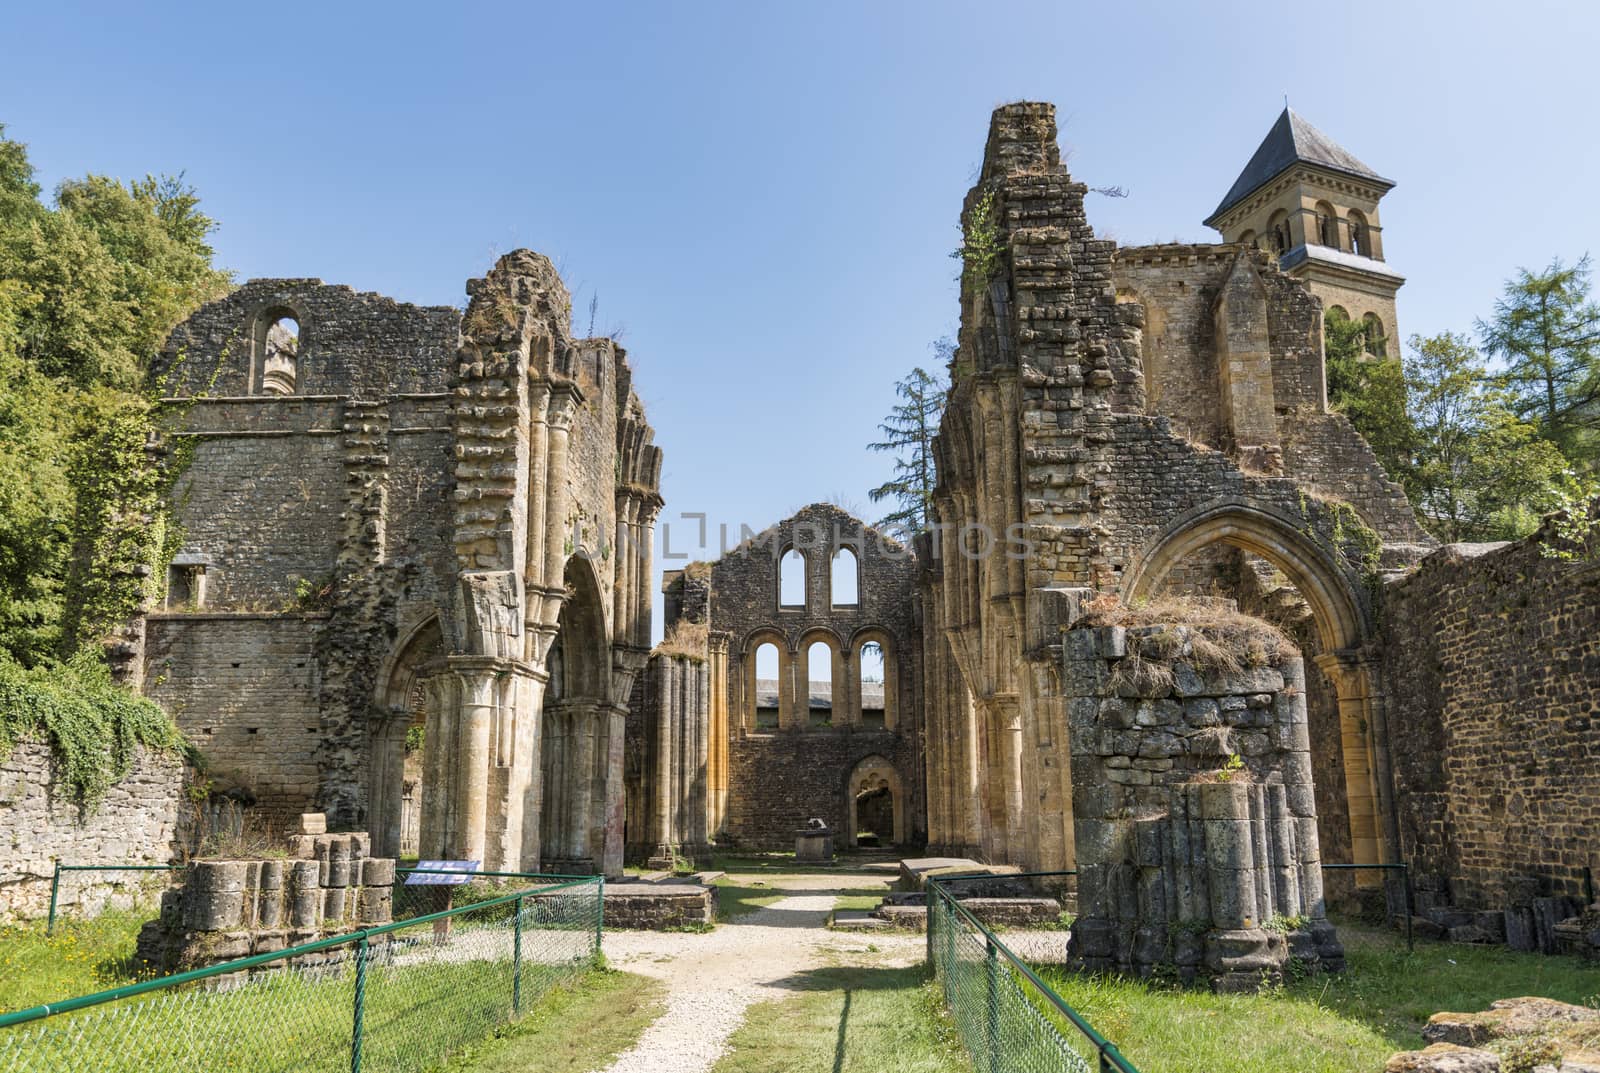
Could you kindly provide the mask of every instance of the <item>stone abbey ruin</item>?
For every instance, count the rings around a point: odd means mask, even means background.
[[[546,258],[519,249],[469,285],[467,309],[417,307],[307,279],[255,280],[198,312],[173,333],[162,360],[172,438],[194,444],[174,504],[184,538],[168,569],[166,596],[121,633],[112,653],[124,677],[160,704],[263,816],[325,811],[332,831],[370,831],[372,856],[475,859],[486,869],[621,874],[624,864],[704,858],[711,846],[792,850],[797,829],[818,817],[838,838],[1077,876],[1076,964],[1144,971],[1163,964],[1221,987],[1244,986],[1291,955],[1336,968],[1343,957],[1324,910],[1328,901],[1383,903],[1378,872],[1323,878],[1322,863],[1409,863],[1419,914],[1456,937],[1554,950],[1553,927],[1587,904],[1600,851],[1600,566],[1541,556],[1541,534],[1513,544],[1435,546],[1367,445],[1325,398],[1322,318],[1333,306],[1394,340],[1397,275],[1383,259],[1377,202],[1392,185],[1287,109],[1209,222],[1226,242],[1126,247],[1096,237],[1060,153],[1050,104],[999,107],[962,220],[969,248],[951,387],[937,441],[936,528],[905,544],[828,505],[806,507],[720,557],[665,571],[666,641],[652,650],[653,542],[662,461],[624,353],[612,340],[572,338],[569,294]],[[106,854],[153,852],[170,833],[181,774],[140,768],[147,791],[79,824],[46,806],[47,763],[24,749],[8,765],[10,813],[29,828],[4,871],[35,877],[90,835]]]

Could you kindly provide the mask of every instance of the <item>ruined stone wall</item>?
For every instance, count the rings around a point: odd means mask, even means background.
[[[731,782],[725,836],[733,846],[746,850],[793,851],[797,832],[810,818],[820,818],[842,836],[847,828],[849,777],[861,762],[875,756],[885,758],[897,772],[916,771],[916,760],[908,737],[884,731],[857,728],[826,730],[792,730],[766,734],[747,733],[735,736],[730,745]],[[902,773],[902,800],[920,800]],[[926,834],[908,836],[908,841],[921,842]],[[914,821],[909,830],[921,826]]]
[[[1147,412],[1169,417],[1172,431],[1188,441],[1219,449],[1225,445],[1225,420],[1220,411],[1216,303],[1237,257],[1253,258],[1262,288],[1257,314],[1265,322],[1277,445],[1281,447],[1283,473],[1322,496],[1343,500],[1356,508],[1368,524],[1392,541],[1426,542],[1401,488],[1387,478],[1371,449],[1342,415],[1326,412],[1320,302],[1299,282],[1278,271],[1271,257],[1233,244],[1175,244],[1117,249],[1113,264],[1118,302],[1140,302],[1144,314],[1140,337]]]
[[[1200,658],[1202,633],[1185,626],[1072,629],[1063,639],[1073,759],[1073,800],[1078,852],[1078,915],[1070,949],[1073,963],[1090,970],[1117,969],[1145,974],[1169,964],[1186,980],[1206,976],[1218,990],[1252,990],[1294,955],[1309,967],[1343,968],[1343,954],[1325,916],[1302,665],[1283,643],[1265,651],[1258,665],[1208,668]],[[1207,638],[1212,652],[1227,639]]]
[[[175,564],[204,574],[204,601],[152,616],[144,679],[210,756],[279,813],[322,808],[338,829],[370,825],[384,847],[399,838],[405,729],[425,712],[442,719],[427,735],[437,755],[422,762],[424,813],[461,820],[433,832],[435,856],[483,858],[490,867],[537,863],[544,796],[560,805],[561,858],[583,867],[621,868],[623,719],[632,682],[648,651],[650,549],[661,465],[624,353],[610,339],[573,340],[569,296],[549,260],[521,249],[504,256],[485,278],[468,282],[469,310],[417,307],[313,280],[257,280],[199,311],[174,332],[158,363],[173,458],[188,456],[173,502],[184,539]],[[563,609],[581,594],[581,637],[566,645],[565,678],[585,692],[566,701],[545,759],[562,785],[539,785],[545,662],[563,627]],[[486,688],[503,714],[485,742],[480,717]],[[287,316],[299,325],[294,349],[278,320]],[[314,629],[298,616],[316,611]]]
[[[1566,563],[1540,554],[1547,531],[1508,545],[1449,545],[1432,554],[1410,575],[1384,588],[1384,664],[1395,716],[1391,721],[1403,853],[1418,875],[1445,878],[1450,902],[1459,907],[1497,909],[1506,906],[1510,879],[1520,875],[1537,877],[1549,895],[1583,897],[1583,869],[1600,874],[1600,732],[1600,569],[1593,560]]]
[[[456,350],[461,311],[449,306],[421,307],[315,279],[261,279],[248,282],[220,300],[202,308],[174,331],[154,366],[154,376],[166,395],[174,397],[235,397],[259,395],[266,327],[279,315],[293,315],[299,327],[295,397],[352,396],[365,399],[444,391],[451,360]]]
[[[318,635],[326,623],[325,615],[222,613],[150,615],[147,628],[145,694],[162,706],[201,753],[213,774],[245,789],[261,809],[282,822],[309,810],[318,788],[320,665],[317,657]]]
[[[0,764],[0,810],[4,810],[6,830],[0,838],[0,921],[41,917],[48,912],[54,864],[166,864],[175,856],[184,796],[184,766],[179,758],[138,749],[130,773],[111,787],[102,801],[90,812],[73,803],[60,783],[49,745],[21,741]],[[75,915],[93,914],[109,902],[127,898],[145,886],[146,875],[68,873],[62,881],[58,902],[62,910]]]
[[[741,844],[772,848],[790,842],[797,827],[815,815],[842,822],[844,787],[857,763],[876,753],[892,763],[901,788],[894,807],[903,810],[907,840],[920,843],[926,836],[920,625],[914,620],[916,561],[906,548],[834,506],[814,504],[742,544],[711,565],[709,626],[715,636],[726,637],[727,655],[723,681],[712,685],[726,696],[729,749],[726,831]],[[780,646],[780,727],[776,733],[757,732],[754,708],[754,663],[758,646],[769,641]],[[860,725],[859,652],[868,641],[877,641],[885,651],[886,732]],[[819,640],[832,649],[833,703],[828,727],[808,727],[808,648]],[[779,607],[780,557],[792,547],[807,560],[804,606]],[[831,567],[841,545],[856,554],[859,578],[855,606],[833,605]],[[691,587],[678,598],[687,609],[698,599]]]
[[[629,709],[625,758],[627,793],[626,825],[628,857],[658,867],[671,867],[675,856],[708,860],[710,851],[708,784],[711,725],[709,666],[707,657],[658,652],[650,658],[644,673],[637,677]]]

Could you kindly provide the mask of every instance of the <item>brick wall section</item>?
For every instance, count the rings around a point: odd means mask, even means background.
[[[421,307],[313,279],[265,279],[250,281],[220,301],[205,306],[173,333],[155,365],[155,375],[169,396],[249,396],[259,391],[260,347],[257,335],[272,318],[285,313],[294,316],[299,326],[296,396],[352,395],[363,398],[445,390],[448,367],[457,347],[461,311],[449,306]]]
[[[284,821],[310,809],[318,784],[317,751],[320,741],[319,699],[321,667],[315,652],[323,617],[297,614],[158,614],[149,617],[146,645],[146,694],[168,711],[188,738],[197,746],[215,776],[237,783],[253,793],[259,805]]]
[[[1403,853],[1420,873],[1447,876],[1454,905],[1490,909],[1503,907],[1505,880],[1512,875],[1539,875],[1555,895],[1583,896],[1582,869],[1600,867],[1600,649],[1600,563],[1571,563],[1542,557],[1539,534],[1505,546],[1448,545],[1427,558],[1415,572],[1384,590],[1385,661],[1391,704],[1399,717],[1391,719]]]
[[[907,839],[925,841],[926,819],[922,749],[920,626],[914,621],[916,562],[908,549],[834,506],[815,503],[749,540],[711,565],[709,622],[712,630],[728,637],[727,705],[730,738],[728,833],[741,844],[792,848],[793,830],[814,815],[838,824],[844,821],[843,788],[857,762],[876,752],[893,762],[900,781]],[[854,652],[865,631],[880,631],[889,639],[896,726],[891,734],[838,725],[841,713],[834,711],[834,726],[751,736],[755,726],[746,689],[755,649],[752,639],[763,630],[783,636],[804,680],[807,649],[819,630],[831,635],[848,655],[845,675],[859,674]],[[779,556],[793,546],[807,559],[805,607],[778,608]],[[842,545],[856,552],[859,568],[858,598],[855,607],[834,607],[831,600],[831,572],[835,549]],[[673,602],[687,614],[701,601],[698,582],[691,577]],[[846,682],[835,682],[835,698],[845,698]]]
[[[810,818],[822,818],[836,834],[836,844],[842,845],[847,816],[846,783],[859,762],[875,754],[888,759],[900,775],[905,796],[921,799],[905,775],[917,765],[909,737],[885,731],[837,728],[829,730],[789,730],[768,734],[736,735],[730,746],[731,780],[726,834],[736,848],[758,850],[793,850],[796,833]],[[920,820],[907,828],[923,828]]]
[[[50,747],[41,743],[21,742],[0,764],[0,810],[4,810],[6,830],[0,836],[0,921],[38,917],[47,914],[54,861],[69,864],[164,864],[173,859],[183,797],[184,767],[177,757],[139,750],[129,775],[111,787],[95,811],[86,812],[58,790]],[[98,876],[70,872],[61,883],[60,906],[78,913],[97,911],[117,889],[138,889],[144,876]]]

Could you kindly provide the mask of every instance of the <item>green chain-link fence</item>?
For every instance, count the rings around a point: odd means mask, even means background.
[[[963,877],[928,882],[928,955],[962,1040],[978,1073],[1084,1073],[1097,1068],[1102,1073],[1138,1073],[1135,1067],[980,921],[962,906],[943,884]]]
[[[427,1069],[511,1019],[552,986],[591,967],[600,951],[604,879],[592,877],[539,887],[528,887],[486,901],[160,979],[0,1016],[0,1073],[93,1070],[120,1073],[205,1070],[294,1071],[406,1071]]]
[[[95,909],[85,913],[85,903],[98,900],[100,906],[119,897],[148,898],[153,900],[171,873],[182,866],[155,864],[82,865],[64,864],[57,860],[53,868],[46,934],[53,934],[59,916],[69,908],[75,909],[82,915],[94,915]],[[102,888],[111,884],[109,891]]]

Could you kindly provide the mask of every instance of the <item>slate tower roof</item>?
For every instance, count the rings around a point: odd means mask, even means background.
[[[1294,111],[1286,106],[1216,209],[1205,222],[1208,226],[1221,215],[1282,172],[1297,163],[1308,163],[1356,177],[1389,189],[1395,183],[1382,177]]]

